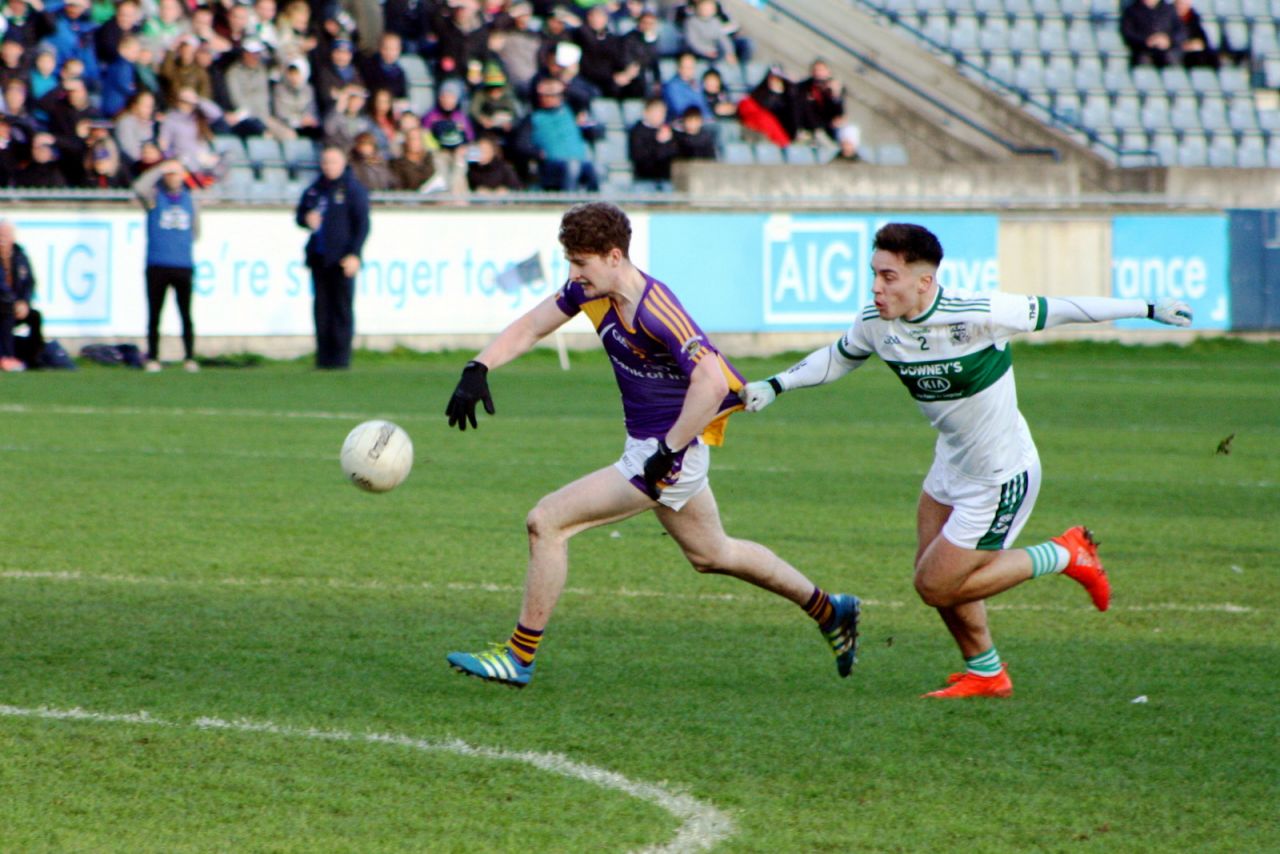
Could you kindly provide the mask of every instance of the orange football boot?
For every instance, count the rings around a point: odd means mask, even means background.
[[[1012,683],[1008,673],[1007,664],[1002,664],[999,675],[987,677],[967,672],[951,674],[948,679],[949,687],[924,694],[924,698],[941,698],[946,699],[981,696],[998,697],[1010,697],[1013,692]]]
[[[1079,583],[1087,590],[1096,608],[1100,611],[1106,611],[1109,607],[1111,592],[1109,580],[1097,554],[1097,543],[1089,529],[1083,526],[1077,526],[1069,529],[1060,536],[1051,538],[1051,541],[1065,548],[1070,556],[1068,565],[1063,573]]]

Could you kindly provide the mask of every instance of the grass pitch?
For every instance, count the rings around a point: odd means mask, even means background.
[[[1080,588],[1062,577],[1032,581],[992,601],[992,631],[1015,680],[1012,700],[939,703],[918,699],[961,663],[941,623],[911,590],[915,502],[934,436],[891,374],[874,364],[832,386],[787,395],[763,414],[734,416],[711,477],[730,533],[764,542],[827,588],[867,599],[861,663],[841,681],[816,630],[797,608],[732,579],[694,574],[650,514],[573,540],[569,586],[546,636],[533,685],[521,693],[453,675],[443,655],[506,637],[517,613],[525,556],[523,516],[541,494],[617,458],[623,436],[616,390],[602,354],[575,355],[569,374],[540,352],[490,377],[499,414],[464,434],[448,431],[442,412],[465,356],[359,356],[352,372],[320,375],[301,363],[154,375],[88,366],[77,373],[10,375],[0,380],[0,472],[6,540],[0,560],[0,851],[618,851],[709,843],[724,851],[1275,850],[1280,743],[1275,686],[1280,678],[1280,347],[1207,341],[1184,349],[1078,345],[1015,348],[1022,407],[1041,449],[1045,486],[1021,544],[1038,543],[1077,522],[1094,527],[1116,591],[1112,612],[1096,614]],[[343,482],[336,455],[349,427],[371,416],[399,421],[416,441],[416,471],[396,492],[368,496]],[[737,361],[755,379],[791,364],[782,359]]]

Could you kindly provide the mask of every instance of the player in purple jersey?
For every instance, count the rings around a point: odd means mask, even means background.
[[[828,594],[763,545],[726,536],[708,480],[709,445],[720,445],[728,415],[743,407],[737,395],[744,382],[666,287],[634,266],[628,255],[632,228],[626,215],[614,205],[596,202],[575,206],[562,217],[559,238],[569,264],[569,279],[561,289],[509,325],[466,366],[446,410],[451,426],[476,428],[476,403],[495,414],[486,374],[521,355],[581,311],[591,319],[609,355],[622,396],[627,439],[619,462],[594,471],[542,498],[526,517],[530,556],[518,625],[509,639],[478,653],[452,652],[446,658],[458,672],[521,688],[531,681],[538,645],[568,576],[568,540],[577,533],[652,510],[697,571],[733,575],[801,605],[816,622],[835,655],[839,676],[847,676],[855,662],[859,600],[850,594]]]

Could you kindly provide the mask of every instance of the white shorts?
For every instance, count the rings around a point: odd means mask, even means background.
[[[678,511],[691,499],[708,486],[710,451],[707,446],[699,442],[689,446],[677,458],[678,471],[673,475],[675,482],[663,488],[658,499],[659,503]],[[658,449],[658,438],[642,440],[628,436],[622,456],[614,465],[640,491],[645,492],[643,473],[645,462]]]
[[[924,482],[923,490],[937,502],[954,508],[942,530],[943,537],[960,548],[984,550],[1000,550],[1011,546],[1029,518],[1036,502],[1041,480],[1041,469],[1038,459],[1030,467],[1002,484],[985,484],[976,482],[956,472],[943,462],[935,460]]]

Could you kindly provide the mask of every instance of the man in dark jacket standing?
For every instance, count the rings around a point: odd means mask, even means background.
[[[316,366],[322,369],[349,368],[354,327],[354,302],[355,278],[361,266],[361,253],[370,228],[368,193],[348,168],[346,154],[338,147],[325,147],[320,158],[321,175],[304,193],[297,207],[296,218],[298,225],[312,231],[306,246],[306,262],[312,273],[314,301],[313,306],[316,334]]]
[[[15,226],[9,220],[0,220],[0,371],[19,371],[38,366],[44,345],[41,329],[41,315],[31,304],[35,283],[30,261],[22,246],[16,242]],[[14,325],[26,324],[31,331],[21,347],[13,335]]]

